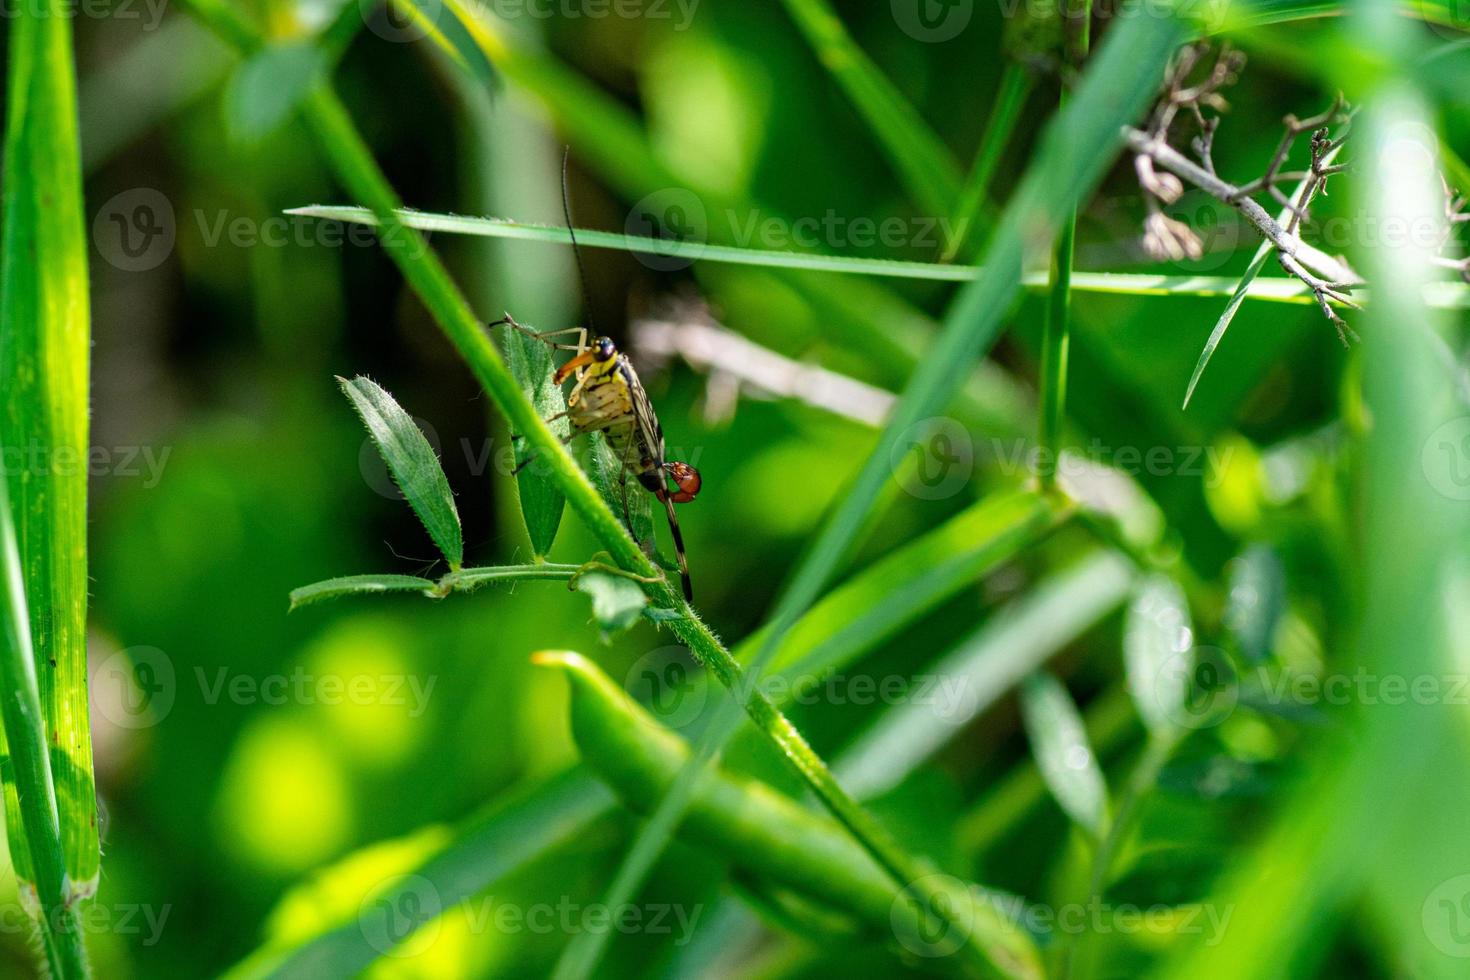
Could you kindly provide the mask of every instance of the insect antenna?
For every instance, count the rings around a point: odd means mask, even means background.
[[[561,177],[561,186],[564,217],[570,239],[578,274],[588,333],[596,338],[597,334],[594,328],[589,288],[581,253],[576,239],[572,218],[568,186],[568,164],[570,148],[568,145],[564,150]]]

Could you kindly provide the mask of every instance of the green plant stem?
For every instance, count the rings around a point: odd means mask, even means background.
[[[1113,865],[1124,842],[1140,803],[1155,784],[1161,770],[1178,744],[1178,736],[1151,733],[1146,741],[1141,755],[1131,771],[1127,782],[1118,797],[1112,817],[1094,852],[1088,882],[1088,909],[1096,908],[1101,901],[1109,880]],[[1082,977],[1092,976],[1097,938],[1094,933],[1084,933],[1067,956],[1063,971],[1064,976],[1073,977],[1081,959]]]
[[[1061,428],[1065,410],[1070,330],[1071,283],[1078,206],[1074,203],[1062,224],[1052,261],[1050,291],[1042,340],[1040,377],[1041,407],[1039,434],[1038,476],[1042,490],[1049,490],[1055,485],[1060,448]],[[1090,38],[1091,0],[1073,0],[1065,5],[1064,20],[1080,17],[1073,43],[1069,45],[1072,67],[1078,70],[1088,54]],[[1065,81],[1059,105],[1066,106],[1067,86]]]
[[[79,924],[63,899],[64,868],[57,801],[45,736],[22,572],[12,521],[6,480],[0,479],[0,578],[4,578],[0,600],[0,683],[7,695],[0,699],[0,712],[22,827],[9,829],[11,834],[23,833],[28,848],[40,910],[40,931],[48,975],[66,980],[88,976]]]

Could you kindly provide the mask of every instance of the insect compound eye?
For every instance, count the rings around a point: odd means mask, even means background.
[[[670,497],[676,503],[685,503],[693,501],[701,489],[702,479],[697,469],[685,463],[679,462],[674,462],[667,465],[668,473],[680,490]]]
[[[612,340],[607,337],[599,337],[595,344],[596,355],[599,360],[606,360],[614,356],[616,352],[615,346]]]

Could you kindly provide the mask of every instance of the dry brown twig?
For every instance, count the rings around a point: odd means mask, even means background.
[[[1220,90],[1235,82],[1246,58],[1228,45],[1219,48],[1210,62],[1211,46],[1202,42],[1183,47],[1167,70],[1160,98],[1145,129],[1123,128],[1148,210],[1144,225],[1144,248],[1158,261],[1200,257],[1204,251],[1200,239],[1188,225],[1166,214],[1163,208],[1179,199],[1187,182],[1240,213],[1273,247],[1284,270],[1307,286],[1345,344],[1354,333],[1333,307],[1333,303],[1358,308],[1349,293],[1364,282],[1342,257],[1329,255],[1300,238],[1303,227],[1311,222],[1309,208],[1316,195],[1325,193],[1328,179],[1346,168],[1333,162],[1347,135],[1331,137],[1330,126],[1347,124],[1351,115],[1340,95],[1325,112],[1306,119],[1286,116],[1282,137],[1263,175],[1243,184],[1232,184],[1219,176],[1212,156],[1219,114],[1229,109]],[[1193,159],[1170,144],[1171,128],[1182,114],[1192,118],[1200,131],[1190,143]],[[1310,163],[1306,171],[1284,170],[1297,139],[1310,132]],[[1284,207],[1281,220],[1273,218],[1254,197],[1265,193]],[[1281,188],[1282,184],[1301,185],[1294,199]]]

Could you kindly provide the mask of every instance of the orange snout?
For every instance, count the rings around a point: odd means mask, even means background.
[[[702,479],[697,469],[684,462],[672,462],[666,465],[667,473],[679,489],[669,497],[674,503],[687,503],[693,501],[701,489]]]

